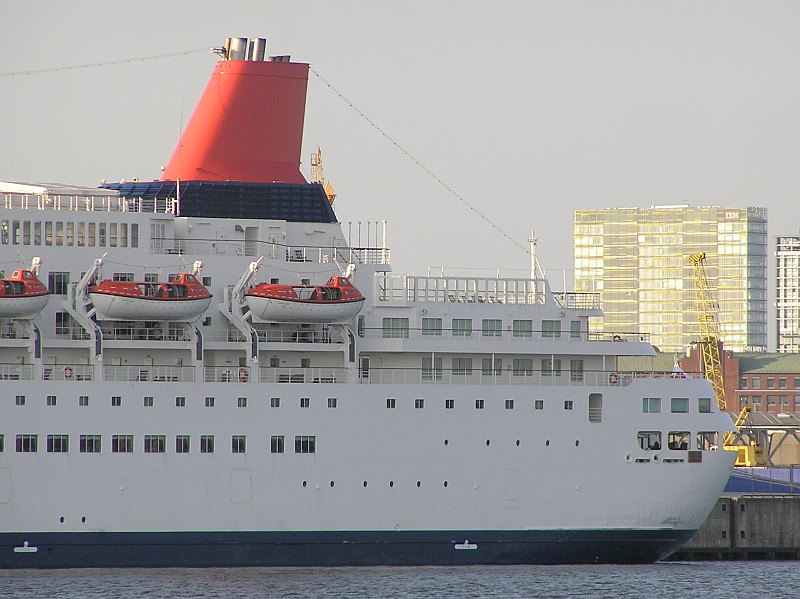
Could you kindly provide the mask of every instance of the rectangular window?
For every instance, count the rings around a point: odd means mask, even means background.
[[[26,396],[22,395],[16,395],[15,401],[16,405],[21,406],[25,405],[26,400]]]
[[[660,450],[662,446],[661,441],[661,431],[639,431],[637,434],[638,443],[641,449],[646,450],[651,450],[655,451]]]
[[[564,400],[564,409],[567,410],[573,410],[574,404],[573,400]]]
[[[175,453],[190,453],[190,435],[176,435],[176,440]]]
[[[42,243],[42,225],[41,221],[35,221],[33,227],[34,245],[40,246]]]
[[[246,436],[242,435],[232,435],[232,453],[237,454],[242,454],[246,453]]]
[[[154,398],[151,396],[145,396],[143,399],[143,403],[144,407],[153,407],[154,403]]]
[[[504,404],[506,410],[513,410],[514,408],[514,400],[512,399],[506,399]]]
[[[122,400],[121,396],[112,396],[111,399],[111,406],[114,407],[120,407],[121,405]]]
[[[205,397],[205,407],[209,408],[214,407],[215,403],[215,398],[210,396],[206,396],[208,397]]]
[[[338,403],[337,398],[328,398],[328,408],[336,408]]]
[[[46,441],[46,449],[48,453],[67,453],[69,450],[69,436],[64,434],[48,434]]]
[[[183,396],[177,396],[175,400],[175,403],[176,407],[185,407],[186,403],[186,398]]]
[[[424,399],[420,398],[416,398],[418,399],[415,399],[415,406],[413,406],[417,409],[423,409],[424,407]]]
[[[382,333],[384,338],[409,338],[409,318],[382,318]]]
[[[46,405],[49,406],[56,406],[57,402],[57,397],[53,395],[50,395],[46,396]]]
[[[515,376],[533,376],[533,360],[527,358],[519,359],[521,358],[516,358],[512,360],[512,374]]]
[[[537,410],[543,410],[544,406],[544,400],[538,399],[534,401],[534,409]]]
[[[38,452],[38,435],[34,434],[16,434],[16,452],[21,453],[34,453]]]
[[[79,406],[89,406],[89,396],[85,395],[81,395],[80,397],[79,395],[78,402]]]
[[[303,408],[309,408],[310,406],[310,398],[306,397],[301,397],[299,401],[300,401],[300,407]]]
[[[454,409],[454,399],[446,399],[445,402],[445,409]]]
[[[581,337],[581,321],[570,321],[570,338],[577,339]]]
[[[584,379],[584,361],[581,359],[570,359],[570,382],[582,382]]]
[[[702,431],[697,433],[696,439],[697,441],[697,449],[707,451],[717,450],[719,448],[718,439],[718,432],[714,431]]]
[[[115,281],[127,282],[131,282],[135,281],[134,273],[128,272],[115,272],[112,276],[112,280]]]
[[[761,386],[761,382],[759,377],[758,377],[753,376],[751,380],[751,388],[755,389],[759,389]]]
[[[689,441],[690,433],[687,431],[670,431],[668,434],[668,448],[671,450],[689,450]]]
[[[270,400],[270,407],[275,408],[279,408],[280,406],[280,398],[278,397],[271,397]]]
[[[285,452],[285,441],[283,435],[273,435],[270,439],[270,449],[271,453],[279,453],[281,454]]]
[[[0,453],[4,452],[4,434],[0,434]]]
[[[502,372],[502,360],[497,358],[483,358],[482,363],[481,372],[483,376],[492,376],[494,375],[499,376]]]
[[[698,403],[699,413],[711,413],[711,398],[702,398],[702,397],[698,399]]]
[[[306,454],[316,453],[316,436],[295,436],[295,453],[299,453]]]
[[[69,272],[61,272],[51,271],[48,275],[48,287],[51,293],[55,295],[66,295],[69,284],[70,274]]]
[[[238,397],[237,400],[237,407],[242,408],[243,408],[247,407],[247,398],[245,397]]]
[[[800,388],[800,377],[793,377],[793,388],[797,389]]]
[[[214,453],[214,435],[201,435],[200,440],[200,453]]]
[[[139,247],[139,225],[134,223],[130,225],[131,232],[130,230],[130,247],[135,248]]]
[[[476,399],[475,402],[475,408],[480,410],[484,409],[485,405],[485,400],[483,399]]]
[[[533,329],[533,320],[513,320],[512,327],[512,333],[513,337],[532,337]]]
[[[745,377],[741,377],[739,382],[740,388],[741,389],[746,389],[747,387],[747,378]]]
[[[451,336],[472,336],[472,319],[453,318],[451,322]]]
[[[487,337],[497,337],[502,336],[502,319],[482,319],[482,336]]]
[[[778,380],[778,388],[781,389],[786,389],[787,387],[787,378],[785,377],[779,377]]]
[[[387,410],[388,409],[395,409],[396,407],[396,398],[387,398],[386,403]]]
[[[166,435],[144,435],[144,453],[165,453],[166,449]]]
[[[561,359],[553,359],[547,358],[542,360],[541,364],[542,372],[542,376],[561,376]]]
[[[79,449],[80,453],[101,453],[101,435],[83,434],[79,438]]]
[[[53,223],[49,221],[44,223],[44,229],[45,245],[50,247],[53,243]]]
[[[671,398],[671,413],[689,413],[689,402],[688,398]]]
[[[602,394],[598,393],[589,393],[588,414],[588,419],[590,423],[601,423],[603,418]]]
[[[472,358],[456,357],[458,358],[452,358],[451,364],[452,368],[452,375],[472,375]]]
[[[422,318],[422,335],[429,336],[442,336],[442,318]]]
[[[775,381],[774,377],[767,377],[767,384],[766,388],[769,389],[774,389],[775,387]]]
[[[133,435],[112,435],[112,453],[134,453],[134,439]]]
[[[661,413],[661,398],[643,398],[642,409],[643,413]]]
[[[69,313],[65,312],[55,312],[55,327],[57,335],[71,335],[72,317]]]
[[[561,336],[561,320],[542,320],[542,338],[557,338]]]
[[[422,357],[422,380],[442,380],[442,358]]]

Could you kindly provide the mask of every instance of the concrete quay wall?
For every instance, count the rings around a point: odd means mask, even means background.
[[[800,495],[743,495],[726,495],[720,498],[702,528],[680,549],[670,556],[668,560],[739,560],[762,559],[800,559]]]

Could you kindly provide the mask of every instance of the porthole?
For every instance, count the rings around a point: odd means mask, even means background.
[[[366,488],[368,484],[367,481],[363,481],[363,487],[365,487]]]
[[[490,441],[488,438],[486,441],[486,446],[490,446]]]
[[[578,441],[580,440],[576,440],[575,442],[575,446],[578,447],[580,442]]]
[[[81,522],[84,523],[86,522],[86,518],[84,515],[81,519]]]
[[[417,487],[419,488],[421,485],[421,481],[417,481],[416,484]]]
[[[443,485],[445,488],[448,486],[448,482],[446,481],[445,482],[444,480]]]
[[[546,440],[546,446],[549,446],[550,444],[550,440]]]
[[[62,515],[59,519],[60,523],[64,523],[65,519]]]
[[[518,446],[520,445],[520,440],[518,440],[520,439],[516,440],[515,445]]]
[[[444,441],[444,445],[447,446],[449,443],[448,439],[445,439]]]
[[[303,481],[302,484],[302,485],[304,488],[307,487],[307,481]]]
[[[389,484],[390,488],[394,486],[394,481],[390,481]]]
[[[335,482],[334,481],[330,481],[330,486],[332,489],[335,485]]]

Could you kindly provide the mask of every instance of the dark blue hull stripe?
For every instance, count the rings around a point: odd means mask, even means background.
[[[146,567],[220,567],[430,565],[629,563],[649,563],[666,557],[691,537],[694,531],[656,530],[561,530],[557,531],[416,531],[250,532],[56,533],[0,533],[0,568]]]

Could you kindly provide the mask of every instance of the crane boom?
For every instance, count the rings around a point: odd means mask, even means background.
[[[720,333],[718,320],[719,304],[709,285],[706,270],[706,255],[703,251],[690,255],[689,260],[694,269],[696,303],[699,313],[700,335],[700,345],[705,375],[713,387],[718,407],[722,411],[726,412],[727,408],[720,355]]]

